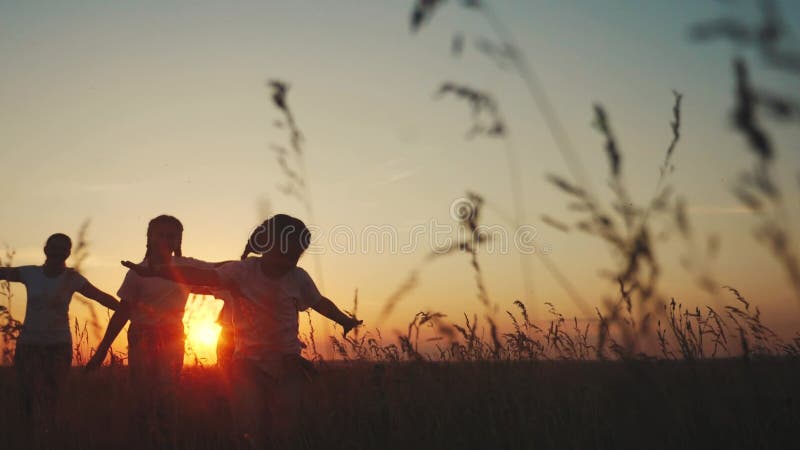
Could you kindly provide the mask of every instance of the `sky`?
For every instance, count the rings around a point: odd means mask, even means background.
[[[118,260],[142,258],[147,220],[165,212],[184,222],[183,254],[211,261],[237,258],[249,233],[267,211],[296,214],[318,230],[318,255],[301,260],[329,298],[349,309],[357,289],[360,316],[373,325],[388,297],[431,250],[425,239],[408,252],[381,251],[361,238],[368,227],[390,227],[405,244],[415,227],[453,224],[449,208],[469,190],[480,193],[488,203],[482,222],[501,226],[513,207],[503,144],[499,140],[464,137],[470,123],[467,105],[453,99],[436,99],[433,94],[444,81],[462,83],[493,94],[507,122],[512,147],[519,156],[527,218],[546,257],[561,270],[589,303],[598,304],[615,290],[599,271],[613,265],[608,248],[593,237],[549,228],[538,219],[542,213],[572,223],[577,216],[566,209],[564,196],[545,181],[546,173],[568,174],[533,102],[513,72],[499,68],[469,45],[459,58],[449,52],[452,35],[462,33],[470,40],[493,35],[480,15],[449,1],[416,33],[409,32],[410,1],[365,2],[343,1],[0,2],[0,163],[4,192],[0,214],[0,242],[16,250],[15,264],[41,264],[43,242],[51,232],[74,233],[89,218],[90,256],[83,269],[91,282],[114,294],[126,273]],[[688,200],[691,219],[699,234],[718,233],[723,247],[712,267],[720,283],[738,287],[781,330],[799,330],[800,306],[792,297],[781,269],[752,235],[755,218],[730,195],[730,185],[753,159],[729,122],[733,88],[731,58],[741,53],[755,63],[754,77],[778,92],[797,92],[797,81],[760,67],[757,56],[722,42],[701,44],[689,41],[687,29],[696,21],[728,15],[755,20],[750,1],[491,1],[495,13],[512,32],[543,84],[596,188],[606,189],[608,173],[602,138],[591,126],[593,105],[600,102],[608,111],[624,157],[625,179],[637,200],[645,202],[652,193],[669,138],[673,89],[684,94],[682,137],[675,154],[670,184]],[[417,285],[381,327],[400,330],[419,310],[439,310],[453,317],[481,309],[467,255],[453,255],[424,266]],[[481,254],[489,296],[506,310],[519,297],[532,304],[538,315],[547,300],[568,315],[583,315],[532,256],[533,293],[524,294],[516,254]],[[289,102],[304,136],[306,174],[314,215],[278,187],[286,181],[270,146],[287,144],[286,129],[274,126],[281,116],[270,102],[269,79],[289,82]],[[659,253],[664,263],[663,292],[690,305],[715,301],[699,291],[679,264],[682,246],[668,243]],[[779,149],[778,170],[788,192],[787,204],[797,205],[798,127],[769,124]],[[800,3],[783,1],[784,15],[797,30],[800,25]],[[329,236],[349,236],[358,251],[341,251]],[[17,299],[24,298],[24,290],[16,286]]]

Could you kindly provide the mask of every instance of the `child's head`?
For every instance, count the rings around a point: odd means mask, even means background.
[[[300,219],[284,214],[278,214],[269,218],[253,231],[246,245],[242,258],[246,258],[249,253],[257,253],[272,259],[278,258],[295,265],[304,251],[309,247],[311,235],[307,227]]]
[[[44,252],[48,261],[52,263],[60,264],[64,264],[66,260],[71,254],[71,239],[66,234],[60,233],[55,233],[48,237],[44,247]]]
[[[159,215],[151,220],[148,225],[147,232],[147,251],[145,257],[148,258],[156,255],[161,259],[167,259],[174,254],[176,256],[182,256],[181,247],[183,227],[180,221],[175,217],[168,215]]]

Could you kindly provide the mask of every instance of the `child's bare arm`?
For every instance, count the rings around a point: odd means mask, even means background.
[[[156,265],[151,267],[126,261],[122,261],[122,265],[132,270],[142,277],[158,277],[168,279],[183,284],[202,286],[211,288],[216,287],[223,287],[220,279],[216,271],[212,269],[204,269],[186,266],[168,265]]]
[[[93,370],[101,366],[114,340],[124,327],[129,318],[129,310],[130,304],[123,298],[119,308],[114,313],[108,323],[106,331],[95,353],[86,364],[86,370]]]
[[[343,335],[346,335],[350,330],[363,323],[364,322],[349,316],[344,313],[329,299],[323,296],[320,301],[310,307],[319,313],[341,325],[344,329]]]
[[[86,297],[96,301],[102,305],[112,310],[116,311],[119,306],[119,302],[112,296],[104,292],[88,282],[78,291],[78,292]]]
[[[6,280],[10,282],[17,282],[21,281],[19,272],[18,268],[14,267],[0,267],[0,280]]]

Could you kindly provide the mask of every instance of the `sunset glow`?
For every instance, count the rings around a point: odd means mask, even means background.
[[[202,346],[207,347],[215,347],[221,327],[214,323],[200,322],[198,323],[191,324],[191,328],[188,337],[194,348]]]
[[[189,295],[183,320],[186,337],[186,362],[198,360],[204,364],[212,364],[216,362],[216,344],[221,328],[216,322],[219,313],[224,303],[212,296],[198,295]]]

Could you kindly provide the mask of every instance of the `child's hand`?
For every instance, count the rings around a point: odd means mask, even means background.
[[[130,261],[124,260],[126,261],[121,261],[121,264],[126,267],[133,271],[138,275],[144,277],[151,277],[156,276],[156,271],[150,267],[140,264],[136,264]]]
[[[350,318],[347,322],[342,324],[343,328],[343,336],[346,337],[347,333],[358,326],[359,326],[363,324],[363,320],[359,320],[354,318]]]

